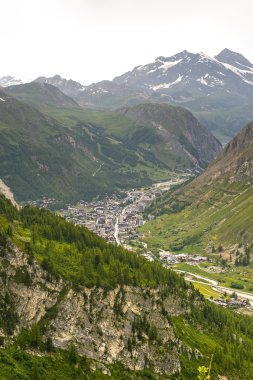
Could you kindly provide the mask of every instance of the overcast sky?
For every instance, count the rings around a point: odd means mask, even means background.
[[[240,52],[253,62],[253,45],[252,41],[253,29],[252,17],[253,11],[253,0],[120,0],[0,0],[0,43],[1,49],[0,76],[11,75],[27,80],[32,80],[41,75],[50,76],[56,74],[79,81],[84,85],[104,79],[110,79],[131,69],[135,66],[151,62],[159,55],[169,56],[185,49],[194,52],[202,51],[212,56],[217,55],[224,47]]]

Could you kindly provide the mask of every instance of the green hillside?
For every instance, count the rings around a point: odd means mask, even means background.
[[[152,235],[149,239],[154,242],[156,238],[161,244],[167,242],[171,249],[180,250],[189,246],[206,248],[220,244],[229,245],[244,243],[242,244],[252,244],[253,225],[251,220],[253,195],[252,184],[253,141],[252,136],[253,124],[249,124],[241,133],[230,142],[222,153],[204,173],[189,184],[166,194],[160,199],[147,211],[160,216],[153,222],[144,227],[145,232],[152,227]]]
[[[156,114],[153,105],[147,105],[142,109],[134,109],[131,115],[125,114],[126,110],[122,112],[106,113],[82,110],[78,108],[64,108],[44,106],[42,111],[1,92],[0,115],[1,138],[0,145],[0,176],[13,191],[17,199],[21,201],[38,199],[44,197],[55,198],[60,201],[67,202],[73,202],[82,199],[90,199],[96,196],[114,191],[146,185],[165,179],[170,178],[175,170],[193,169],[200,166],[205,166],[217,153],[220,149],[220,144],[194,119],[192,115],[183,109],[165,106],[157,106]],[[152,111],[155,121],[161,112],[164,112],[163,121],[167,140],[145,115]],[[139,122],[139,114],[142,114],[143,121]],[[138,111],[134,117],[134,110]]]
[[[160,249],[165,249],[175,253],[187,253],[205,255],[217,265],[221,266],[225,269],[219,274],[211,273],[204,265],[200,265],[196,268],[185,264],[178,265],[177,269],[184,270],[219,281],[221,285],[228,287],[240,286],[246,292],[253,293],[253,265],[252,261],[253,247],[253,225],[252,220],[253,208],[252,170],[253,166],[253,124],[251,123],[227,145],[223,152],[203,174],[191,182],[169,192],[152,205],[146,212],[156,216],[155,220],[144,225],[141,229],[144,235],[143,239],[156,253]]]

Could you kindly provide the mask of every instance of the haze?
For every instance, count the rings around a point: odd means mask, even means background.
[[[154,1],[134,0],[121,1],[117,0],[7,0],[0,0],[1,18],[0,28],[1,36],[1,55],[0,76],[11,75],[26,80],[32,80],[41,75],[50,76],[56,74],[79,81],[84,85],[104,79],[110,79],[129,70],[138,65],[150,62],[160,55],[169,56],[185,49],[193,52],[202,51],[212,56],[218,53],[225,47],[241,53],[253,62],[253,47],[252,42],[253,26],[252,22],[253,2],[249,0],[234,1],[202,0],[158,0]]]

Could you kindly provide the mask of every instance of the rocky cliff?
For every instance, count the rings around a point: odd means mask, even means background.
[[[1,301],[2,317],[0,335],[5,338],[5,344],[12,342],[24,328],[30,328],[47,318],[47,325],[43,337],[44,341],[50,336],[55,347],[65,349],[74,344],[77,348],[79,354],[103,363],[112,363],[119,362],[132,370],[141,370],[147,367],[152,367],[154,372],[162,374],[174,374],[180,372],[180,354],[185,353],[190,356],[197,357],[201,354],[187,346],[176,337],[170,317],[187,314],[187,308],[182,300],[172,294],[165,297],[162,289],[143,289],[131,286],[122,286],[112,290],[107,290],[95,287],[91,288],[83,287],[75,290],[66,282],[61,279],[56,280],[44,270],[28,255],[9,242],[8,248],[1,255],[0,262],[1,268],[5,268],[1,273]]]

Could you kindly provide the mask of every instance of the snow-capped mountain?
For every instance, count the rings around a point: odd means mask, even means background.
[[[192,53],[186,50],[169,57],[160,56],[150,63],[138,66],[122,75],[118,76],[111,81],[107,80],[85,86],[75,81],[65,79],[57,75],[49,78],[45,77],[38,77],[34,82],[45,83],[55,86],[64,93],[72,98],[80,105],[86,107],[93,107],[99,109],[114,109],[124,106],[130,106],[142,103],[151,102],[167,103],[186,107],[195,114],[203,124],[207,125],[216,136],[225,142],[236,134],[243,125],[253,120],[253,64],[241,54],[225,49],[213,58],[203,53]],[[14,84],[6,81],[5,87]]]
[[[247,123],[253,119],[253,64],[240,54],[226,49],[213,58],[203,53],[192,53],[185,50],[170,57],[161,56],[150,63],[136,67],[132,70],[120,76],[114,78],[112,82],[104,81],[85,87],[79,97],[74,99],[80,104],[103,109],[111,109],[126,105],[130,105],[147,102],[160,102],[181,105],[192,111],[199,119],[204,124],[219,138],[225,142],[232,137]]]
[[[194,95],[209,95],[217,91],[224,91],[228,93],[233,93],[246,96],[253,95],[253,65],[242,56],[240,54],[231,52],[227,48],[214,58],[202,53],[193,54],[187,51],[184,51],[171,57],[159,57],[153,62],[146,65],[138,66],[131,71],[116,78],[113,81],[118,84],[124,84],[130,87],[149,90],[156,92],[163,96],[168,97],[175,101],[187,101]]]
[[[14,85],[18,85],[24,83],[19,79],[17,79],[11,76],[4,76],[0,78],[0,87],[6,87]]]

